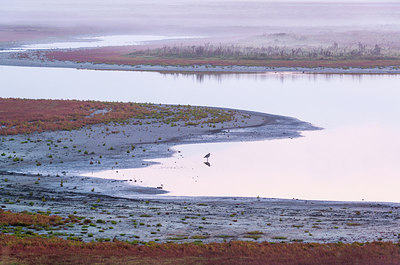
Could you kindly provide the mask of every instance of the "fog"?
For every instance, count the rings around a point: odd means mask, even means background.
[[[2,1],[0,11],[0,25],[6,26],[75,27],[85,27],[98,30],[115,30],[124,32],[169,34],[184,33],[216,35],[256,34],[283,30],[287,31],[310,30],[318,31],[322,29],[326,31],[339,30],[400,30],[400,1],[323,1],[267,1],[255,0],[251,1],[239,0],[123,0],[106,1],[102,0],[13,0],[11,1]]]

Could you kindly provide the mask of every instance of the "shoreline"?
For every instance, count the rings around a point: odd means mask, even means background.
[[[145,196],[134,198],[122,198],[104,194],[96,189],[102,187],[106,189],[113,187],[118,190],[125,183],[108,180],[87,178],[96,190],[83,191],[68,189],[69,177],[40,177],[39,185],[34,183],[38,176],[32,175],[4,175],[0,173],[0,192],[2,199],[0,205],[3,210],[37,212],[47,212],[66,218],[72,214],[80,218],[92,220],[97,226],[71,225],[57,228],[53,233],[62,238],[74,237],[78,240],[89,242],[93,240],[117,239],[121,241],[136,240],[143,244],[150,241],[165,242],[194,242],[199,240],[204,243],[223,242],[234,240],[250,240],[256,242],[292,242],[342,243],[383,241],[398,242],[397,229],[400,223],[400,203],[360,202],[348,202],[240,197],[183,197]],[[57,188],[60,178],[65,180],[64,187],[67,191]],[[47,234],[45,230],[34,233]],[[29,231],[31,227],[26,227],[22,231]],[[5,184],[4,178],[9,179]]]
[[[158,120],[151,119],[145,120],[132,119],[129,124],[97,124],[70,131],[48,131],[23,135],[15,135],[3,136],[0,145],[0,149],[5,150],[4,155],[0,157],[0,165],[4,171],[24,174],[28,174],[75,176],[94,171],[113,170],[128,168],[138,168],[150,166],[155,162],[148,162],[149,159],[163,158],[171,156],[180,151],[172,150],[173,146],[184,144],[247,141],[301,137],[301,131],[322,129],[290,117],[281,116],[249,111],[236,110],[227,108],[197,107],[229,112],[233,116],[233,120],[220,123],[210,124],[186,125],[188,121],[179,121],[170,125]],[[144,192],[139,188],[139,194],[154,193],[161,193],[154,187]],[[173,110],[174,106],[170,105],[161,105]],[[14,161],[10,157],[17,157]]]
[[[215,108],[234,111],[238,120],[220,124],[215,127],[185,126],[185,122],[178,122],[176,127],[160,123],[127,124],[94,125],[77,130],[48,132],[1,137],[0,147],[10,155],[21,157],[25,160],[14,162],[0,157],[0,166],[9,173],[0,171],[0,208],[17,212],[49,212],[66,218],[72,214],[92,221],[96,226],[77,224],[66,225],[54,231],[35,231],[30,227],[24,227],[23,232],[45,234],[51,232],[62,238],[72,237],[86,242],[117,239],[123,241],[156,242],[224,242],[234,240],[250,240],[256,242],[317,242],[321,243],[389,241],[397,242],[400,222],[400,203],[382,202],[348,202],[242,197],[169,197],[160,195],[166,190],[129,184],[132,182],[79,176],[76,172],[150,166],[146,159],[172,156],[176,152],[170,149],[172,145],[209,142],[240,141],[301,137],[301,131],[321,129],[294,118],[249,111]],[[244,128],[237,131],[231,128]]]
[[[11,58],[12,53],[0,53],[0,65],[7,66],[36,67],[65,68],[92,70],[104,70],[127,71],[159,72],[164,73],[188,73],[209,74],[252,73],[290,73],[313,74],[400,74],[400,70],[399,66],[389,66],[368,68],[352,67],[316,67],[279,67],[257,66],[242,66],[238,65],[224,66],[200,65],[183,66],[161,65],[147,65],[141,64],[135,65],[117,64],[82,62],[66,61],[52,61],[43,59],[19,59]]]
[[[155,143],[149,140],[136,146],[134,160],[124,152],[133,141],[129,135],[113,134],[105,135],[106,148],[92,143],[90,139],[98,139],[96,131],[100,136],[106,125],[93,125],[90,129],[86,128],[69,132],[49,132],[8,136],[0,144],[3,150],[15,150],[16,154],[28,153],[23,162],[6,163],[1,166],[9,172],[0,172],[0,206],[3,210],[37,212],[50,212],[65,218],[72,214],[81,218],[93,220],[94,226],[83,226],[79,224],[67,225],[58,228],[53,232],[57,237],[66,238],[72,237],[86,242],[116,239],[134,241],[144,244],[151,241],[161,242],[225,242],[233,240],[251,240],[255,242],[317,242],[321,243],[389,241],[396,242],[398,239],[396,231],[400,223],[400,203],[382,202],[348,202],[244,197],[162,196],[166,191],[151,187],[145,187],[138,185],[132,185],[127,181],[78,176],[74,170],[101,170],[105,168],[143,167],[150,165],[142,162],[151,157],[171,156],[174,152],[169,149],[173,144],[228,141],[240,141],[252,139],[269,139],[293,137],[300,137],[300,131],[318,129],[310,124],[288,117],[236,110],[236,115],[250,115],[239,125],[257,128],[256,134],[248,129],[238,131],[222,128],[207,129],[180,127],[181,136],[165,139],[166,143]],[[158,132],[149,136],[150,124],[146,129],[136,125],[116,125],[115,130],[129,129],[150,137],[159,136]],[[69,145],[83,146],[90,151],[88,155],[65,155],[74,149]],[[58,143],[58,149],[52,143],[53,158],[45,160],[48,148],[46,139]],[[92,157],[103,156],[100,165],[91,165],[88,161],[101,161]],[[158,127],[162,124],[153,124],[152,129],[159,128],[163,131],[172,127]],[[34,161],[38,161],[40,155],[41,167],[34,166]],[[34,228],[26,227],[22,230],[28,234]],[[32,140],[27,143],[19,144],[28,137]],[[124,142],[120,146],[114,145],[115,141]],[[46,235],[46,230],[33,232]],[[107,150],[111,144],[116,150]],[[93,149],[95,154],[90,154]]]

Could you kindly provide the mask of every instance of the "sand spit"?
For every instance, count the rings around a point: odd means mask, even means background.
[[[133,119],[123,124],[119,123],[92,125],[78,130],[66,131],[50,131],[25,135],[13,135],[1,137],[0,147],[2,152],[0,158],[0,165],[3,171],[36,174],[73,176],[87,172],[104,170],[142,167],[150,165],[143,160],[172,156],[175,151],[170,147],[177,144],[188,143],[242,141],[249,141],[280,138],[299,137],[301,131],[318,129],[310,124],[293,118],[245,111],[223,109],[232,114],[233,118],[229,121],[212,124],[195,122],[191,125],[190,121],[179,121],[168,124],[161,120],[153,119]]]
[[[14,53],[0,53],[0,65],[13,66],[38,67],[69,68],[78,69],[101,70],[139,71],[172,72],[195,73],[263,73],[267,72],[274,73],[282,73],[289,72],[315,74],[400,74],[400,70],[398,66],[391,66],[367,68],[347,67],[340,68],[338,67],[318,67],[314,68],[306,67],[277,67],[255,66],[239,66],[241,65],[231,66],[196,65],[188,66],[181,66],[145,65],[128,65],[97,63],[83,62],[63,61],[50,61],[43,57],[26,59],[24,58],[16,58]]]
[[[152,241],[159,242],[221,242],[233,240],[248,240],[276,242],[311,242],[398,241],[398,231],[400,216],[399,204],[381,203],[369,203],[333,202],[255,198],[183,197],[163,197],[165,191],[141,186],[129,181],[110,180],[76,176],[77,172],[115,168],[148,166],[142,159],[172,155],[170,147],[178,143],[221,141],[239,141],[300,136],[300,130],[317,129],[309,124],[292,118],[249,112],[237,111],[238,122],[217,124],[216,128],[178,125],[173,127],[164,124],[98,125],[74,131],[50,132],[2,137],[0,148],[6,155],[1,157],[0,188],[0,208],[17,212],[41,212],[67,217],[71,214],[89,222],[72,223],[49,229],[38,229],[34,227],[2,227],[3,233],[35,233],[86,241],[110,241],[114,239],[140,243]],[[23,161],[14,161],[13,157],[23,158]]]

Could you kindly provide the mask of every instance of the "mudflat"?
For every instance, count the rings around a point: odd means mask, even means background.
[[[86,241],[105,241],[116,240],[140,243],[155,242],[223,242],[235,240],[248,240],[258,242],[318,242],[323,243],[388,241],[397,242],[400,213],[399,204],[383,203],[288,200],[260,198],[184,197],[169,197],[155,196],[151,189],[142,188],[120,181],[72,176],[42,176],[23,174],[11,174],[2,172],[0,176],[0,192],[2,200],[0,204],[3,210],[35,212],[59,216],[66,219],[73,217],[81,221],[73,223],[67,222],[51,229],[38,229],[32,226],[23,227],[20,232],[16,226],[6,225],[1,228],[10,234],[19,233],[32,233]],[[125,198],[123,196],[133,192],[148,193],[136,198]],[[120,196],[104,195],[114,193]]]
[[[155,113],[145,117],[87,125],[79,129],[46,131],[2,136],[0,146],[2,151],[0,163],[3,170],[0,177],[1,208],[17,212],[23,211],[45,213],[66,218],[71,215],[87,220],[87,224],[66,224],[53,230],[37,229],[27,226],[22,229],[27,233],[36,233],[86,241],[107,241],[113,239],[143,242],[155,241],[164,242],[221,242],[233,240],[247,240],[281,242],[314,242],[395,241],[399,238],[396,230],[399,224],[399,205],[390,203],[334,202],[253,198],[191,197],[166,197],[161,195],[169,191],[154,187],[143,187],[137,179],[122,181],[78,176],[83,172],[148,166],[146,159],[173,155],[172,145],[184,143],[255,140],[294,137],[300,136],[300,131],[318,129],[310,124],[293,118],[238,110],[185,106],[162,105]],[[194,111],[208,114],[197,118],[177,115]],[[89,109],[94,115],[105,115],[104,111]],[[17,232],[15,227],[6,225],[5,229],[11,233]],[[246,128],[258,127],[257,133]],[[158,117],[161,111],[171,111]]]

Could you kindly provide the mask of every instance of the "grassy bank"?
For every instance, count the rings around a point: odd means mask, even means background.
[[[131,122],[135,122],[139,124],[145,122],[161,122],[169,125],[178,122],[183,122],[187,125],[212,124],[230,121],[233,119],[233,112],[203,107],[181,106],[170,106],[149,104],[89,101],[67,100],[41,100],[25,99],[0,98],[0,135],[6,135],[25,134],[36,132],[79,129],[87,125],[115,123],[125,124]],[[136,119],[136,121],[127,121],[130,119]]]
[[[143,47],[110,47],[90,49],[55,51],[44,52],[44,56],[49,60],[84,62],[126,65],[150,65],[173,66],[183,66],[206,65],[210,67],[217,66],[249,66],[272,67],[296,67],[315,68],[319,67],[334,68],[352,68],[400,67],[400,59],[398,55],[390,53],[386,54],[374,48],[362,50],[355,50],[351,49],[338,51],[326,49],[304,50],[299,49],[287,50],[272,47],[266,52],[262,49],[241,50],[229,49],[215,47],[208,50],[202,46],[184,47],[173,47],[146,49]],[[20,58],[25,59],[34,58],[38,55],[26,54],[21,54]]]
[[[140,246],[122,242],[83,243],[69,240],[53,239],[45,239],[36,237],[26,238],[19,238],[15,236],[0,235],[0,264],[365,264],[398,264],[400,260],[400,245],[391,243],[368,243],[338,244],[294,243],[290,244],[284,243],[260,243],[237,241],[226,243],[192,244],[178,244],[174,243],[164,244],[150,243],[144,246]]]

